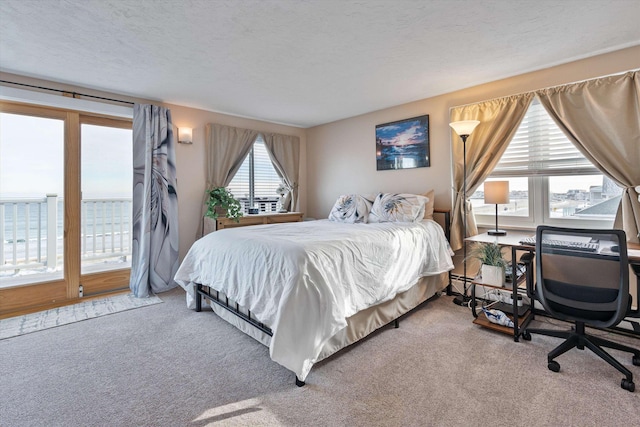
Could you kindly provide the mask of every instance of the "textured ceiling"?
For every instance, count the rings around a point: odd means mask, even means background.
[[[0,0],[0,70],[8,72],[122,94],[302,127],[313,126],[634,45],[640,44],[640,0],[227,0]]]

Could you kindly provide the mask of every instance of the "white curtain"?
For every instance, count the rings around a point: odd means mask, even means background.
[[[453,251],[462,248],[464,238],[478,234],[474,213],[468,199],[479,186],[493,170],[499,161],[517,130],[534,96],[532,93],[528,93],[452,108],[450,115],[451,122],[465,120],[477,120],[481,122],[466,141],[466,151],[467,183],[464,182],[463,157],[464,147],[461,139],[456,133],[452,132],[452,148],[454,167],[454,185],[455,197],[452,220],[451,233],[451,244]],[[464,237],[464,204],[466,204],[467,220],[467,233]],[[467,200],[463,200],[463,194],[466,187]]]
[[[298,203],[299,168],[300,146],[299,137],[277,134],[263,134],[265,145],[275,169],[278,174],[282,179],[289,192],[284,206],[290,211],[297,211]]]
[[[173,279],[178,267],[178,249],[179,245],[178,226],[178,212],[175,158],[175,143],[170,111],[164,107],[136,104],[134,108],[133,121],[133,194],[132,206],[133,210],[132,261],[129,287],[136,297],[147,297],[154,293],[165,291],[177,286]]]
[[[257,131],[216,124],[207,124],[205,130],[205,150],[207,171],[206,182],[206,189],[203,200],[200,217],[198,223],[197,238],[202,237],[203,231],[203,220],[207,209],[208,191],[218,187],[226,187],[231,181],[251,149],[258,135]]]
[[[604,174],[613,180],[624,189],[614,226],[623,229],[626,233],[628,241],[638,243],[640,228],[640,197],[636,186],[640,186],[640,71],[632,71],[624,74],[600,78],[537,91],[541,103],[565,134],[587,158]]]

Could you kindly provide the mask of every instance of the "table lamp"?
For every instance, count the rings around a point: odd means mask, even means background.
[[[486,181],[484,184],[484,200],[485,204],[495,204],[495,230],[489,230],[487,234],[497,236],[503,236],[507,234],[506,231],[498,229],[498,204],[505,204],[509,203],[509,181]]]

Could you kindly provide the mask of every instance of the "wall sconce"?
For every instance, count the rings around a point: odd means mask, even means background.
[[[495,230],[489,230],[487,234],[497,236],[503,236],[507,234],[506,231],[498,229],[498,204],[505,204],[509,203],[509,181],[486,181],[484,184],[484,200],[485,204],[495,204]]]
[[[178,142],[184,144],[192,144],[192,128],[179,128],[178,131]]]

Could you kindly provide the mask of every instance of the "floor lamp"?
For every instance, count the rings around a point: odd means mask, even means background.
[[[467,210],[466,183],[467,179],[466,156],[466,140],[480,122],[476,120],[466,120],[464,121],[457,121],[449,124],[452,129],[459,135],[463,142],[463,198],[462,202],[463,208],[463,274],[463,294],[454,299],[454,303],[458,305],[466,305],[468,301],[467,292],[467,246],[465,241],[467,232]]]

